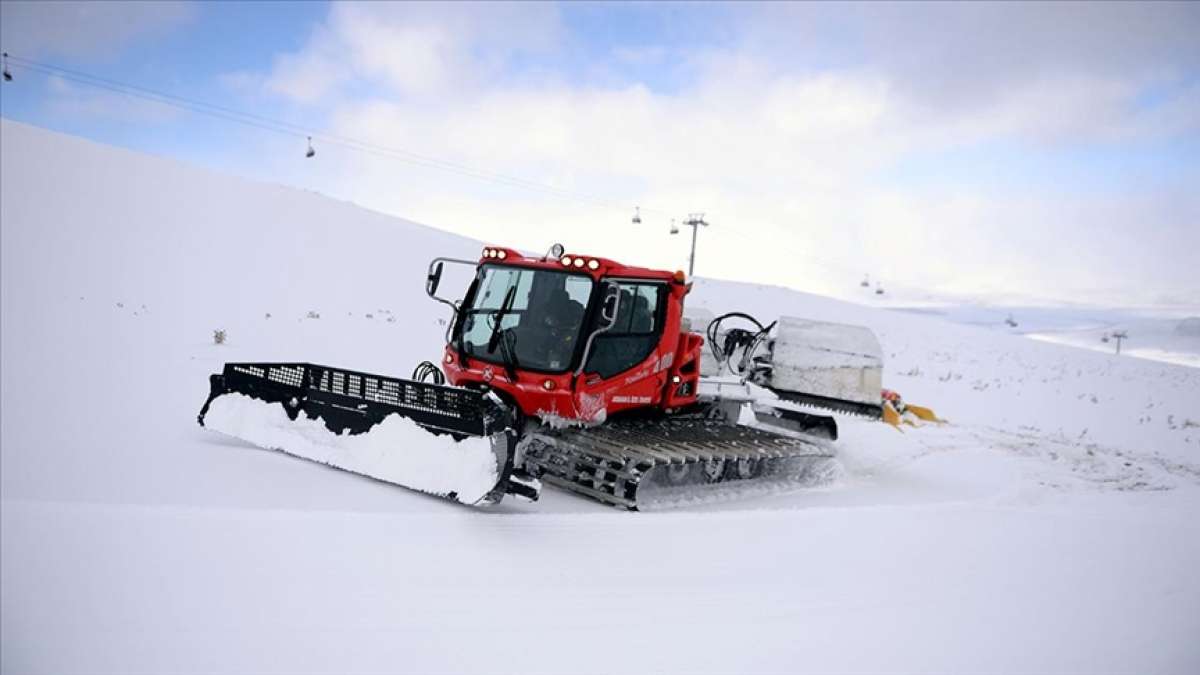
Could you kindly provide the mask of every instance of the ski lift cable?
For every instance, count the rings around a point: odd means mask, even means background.
[[[263,123],[217,112],[200,109],[178,102],[172,102],[148,95],[130,91],[98,82],[92,82],[79,78],[39,67],[22,64],[23,69],[61,78],[65,80],[135,97],[197,113],[204,114],[289,136],[304,138],[303,134],[271,124]]]
[[[474,178],[555,195],[565,199],[589,203],[596,207],[628,209],[628,205],[599,197],[503,174],[476,168],[398,148],[387,147],[340,135],[311,129],[284,121],[191,98],[181,96],[9,54],[12,63],[21,68],[134,97],[148,100],[197,113],[303,139],[310,136],[320,142],[391,158],[417,165],[447,171]],[[650,212],[667,215],[663,210],[646,208]]]
[[[230,119],[228,115],[255,121],[275,127],[282,133],[290,133],[299,138],[310,136],[322,141],[387,152],[421,165],[461,172],[477,178],[498,180],[514,186],[548,190],[610,206],[624,208],[628,206],[592,196],[494,172],[485,171],[401,149],[381,146],[357,139],[311,129],[283,121],[206,102],[163,92],[82,72],[13,56],[25,66],[43,73],[61,76],[67,79],[136,96],[136,94],[113,88],[128,89],[145,94],[164,104],[173,105],[175,101],[186,105],[186,109],[208,115],[207,110],[216,111],[224,119]],[[78,78],[89,80],[81,82]]]
[[[456,173],[470,177],[525,189],[538,191],[565,199],[581,202],[588,202],[597,207],[627,209],[623,205],[559,188],[499,174],[494,174],[392,148],[387,148],[351,138],[320,132],[309,132],[302,127],[260,116],[133,86],[128,90],[123,83],[96,78],[79,77],[56,67],[47,68],[26,63],[20,67],[67,80],[182,109],[303,139],[310,136],[326,143],[422,166]]]
[[[41,69],[40,72],[53,71],[48,74],[73,76],[73,78],[81,78],[115,87],[137,91],[158,98],[170,100],[255,120],[288,129],[297,134],[308,133],[305,128],[283,121],[190,98],[156,90],[125,82],[110,79],[76,70],[10,55],[14,62],[31,69]]]

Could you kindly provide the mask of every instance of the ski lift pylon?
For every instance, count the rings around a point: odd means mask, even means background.
[[[640,217],[640,207],[635,205],[635,213],[632,219],[632,224],[641,224],[642,221]]]
[[[4,81],[13,81],[13,77],[9,69],[7,60],[9,56],[7,52],[2,52],[3,70],[3,77]]]
[[[674,235],[680,233],[676,223],[675,219],[671,219],[670,234]]]
[[[306,158],[312,158],[316,154],[314,149],[312,145],[312,137],[308,135],[307,140],[307,149],[305,154]]]

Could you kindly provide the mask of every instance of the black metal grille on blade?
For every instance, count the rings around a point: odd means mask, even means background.
[[[327,407],[339,408],[347,412],[379,418],[393,412],[409,417],[428,427],[479,434],[485,426],[482,411],[482,393],[474,390],[381,376],[308,363],[230,363],[225,366],[225,377],[230,390],[273,391],[272,399],[283,400],[293,396],[308,400],[309,404],[325,406],[324,418],[332,412]]]

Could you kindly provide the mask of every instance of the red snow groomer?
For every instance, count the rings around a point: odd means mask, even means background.
[[[558,244],[545,256],[528,256],[509,248],[486,247],[478,261],[437,258],[429,264],[426,293],[452,310],[440,366],[423,361],[407,380],[305,363],[230,363],[211,379],[211,392],[199,416],[202,425],[254,443],[470,504],[494,504],[508,494],[536,500],[543,480],[619,507],[637,509],[734,496],[826,481],[839,470],[830,441],[838,437],[835,419],[812,408],[884,419],[892,408],[881,396],[882,355],[874,335],[865,328],[783,317],[767,326],[740,312],[718,316],[684,315],[684,299],[692,286],[683,274],[628,266],[600,257],[566,254]],[[437,296],[446,264],[471,265],[476,273],[460,301]],[[689,329],[702,320],[705,336]]]

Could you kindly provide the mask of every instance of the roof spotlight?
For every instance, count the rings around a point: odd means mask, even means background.
[[[571,257],[569,256],[563,256],[561,260],[562,264],[566,266],[570,267],[573,261]]]
[[[584,260],[581,258],[575,258],[573,262],[574,266],[578,268],[584,266]]]
[[[506,257],[506,253],[504,250],[500,250],[496,252],[496,256],[500,259],[505,259]]]
[[[599,261],[592,259],[588,261],[587,265],[590,270],[596,270],[599,266]]]

